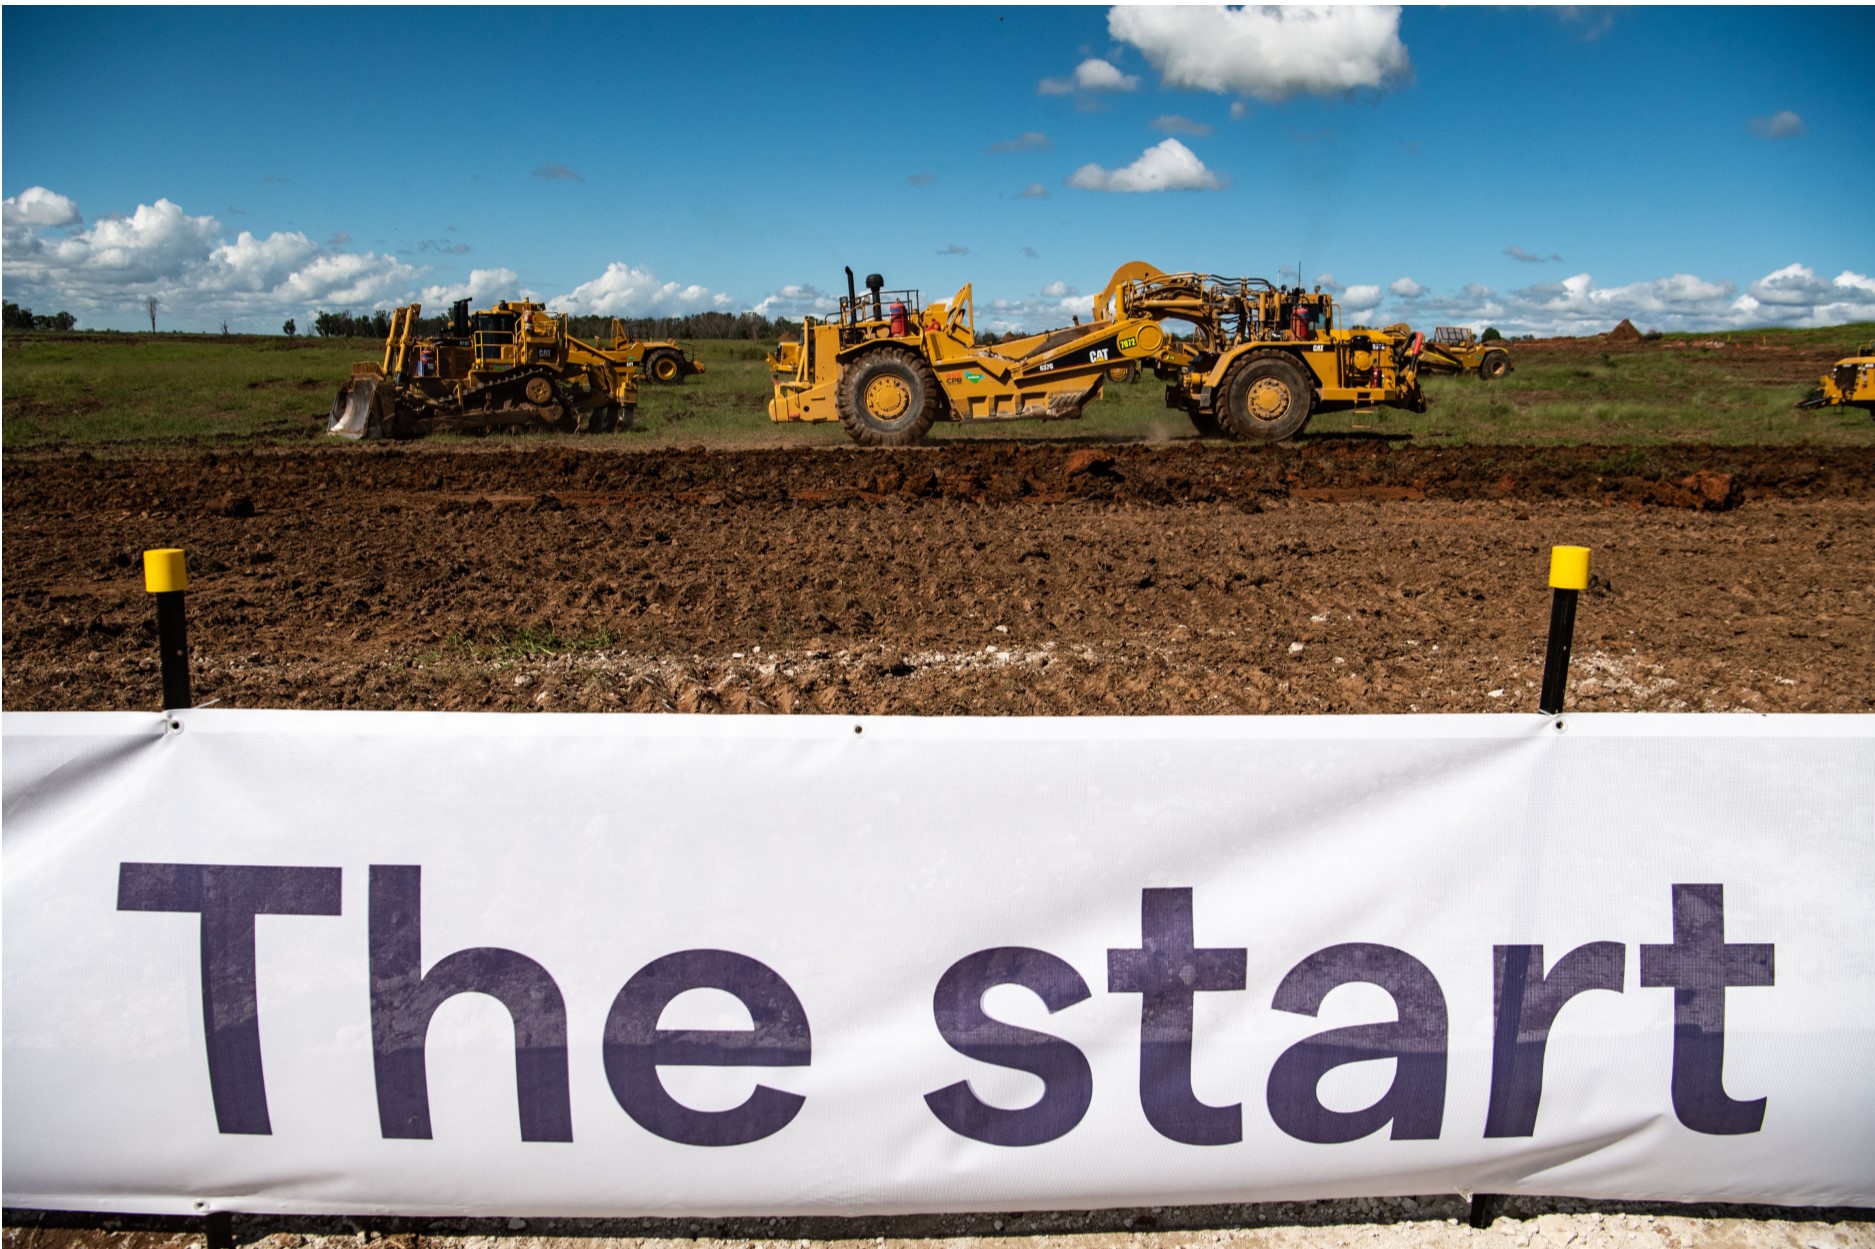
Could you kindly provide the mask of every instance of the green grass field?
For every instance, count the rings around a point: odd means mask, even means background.
[[[1800,412],[1793,407],[1830,361],[1875,336],[1875,325],[1859,324],[1820,330],[1774,330],[1671,336],[1639,343],[1563,340],[1511,345],[1517,368],[1505,380],[1487,383],[1473,377],[1429,377],[1424,384],[1431,410],[1419,415],[1391,409],[1320,414],[1303,438],[1380,437],[1426,445],[1595,443],[1633,446],[1671,443],[1866,445],[1875,438],[1875,421],[1856,408]],[[0,446],[9,451],[83,449],[104,453],[170,445],[318,446],[333,394],[354,360],[375,357],[379,345],[368,341],[172,335],[7,334],[0,392]],[[643,385],[636,427],[616,440],[626,446],[741,445],[848,445],[838,424],[775,425],[766,418],[768,345],[743,341],[706,341],[689,344],[708,371],[680,386]],[[1162,406],[1162,386],[1148,375],[1136,384],[1112,384],[1080,421],[937,426],[933,440],[986,437],[1066,441],[1135,441],[1192,436],[1185,417]]]

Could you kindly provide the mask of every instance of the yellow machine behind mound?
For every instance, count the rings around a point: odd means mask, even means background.
[[[1482,343],[1470,327],[1436,326],[1432,338],[1426,343],[1421,365],[1421,372],[1458,374],[1473,373],[1485,380],[1496,380],[1510,373],[1513,367],[1509,351],[1497,340]]]
[[[775,376],[769,416],[777,422],[839,420],[861,445],[896,446],[916,444],[936,422],[1077,418],[1117,369],[1144,364],[1167,383],[1166,405],[1185,411],[1201,433],[1273,442],[1297,434],[1315,411],[1384,405],[1423,410],[1417,378],[1421,336],[1338,325],[1331,296],[1275,286],[1261,279],[1164,272],[1142,261],[1121,266],[1094,302],[1093,321],[997,344],[976,343],[971,286],[965,285],[950,301],[922,306],[916,290],[885,291],[879,274],[867,277],[867,297],[857,295],[850,268],[837,319],[805,318],[800,342],[786,342],[768,359]],[[1166,321],[1184,322],[1186,337],[1174,337]]]
[[[1843,359],[1819,379],[1818,387],[1796,405],[1800,409],[1814,409],[1832,406],[1860,407],[1875,415],[1875,342],[1859,347],[1856,353]]]
[[[457,301],[444,334],[428,337],[417,334],[421,304],[395,310],[381,361],[359,362],[334,399],[328,433],[347,438],[413,438],[432,433],[531,429],[601,433],[630,428],[636,412],[638,369],[623,351],[602,349],[569,335],[566,318],[530,301],[503,302],[470,315],[467,300]]]

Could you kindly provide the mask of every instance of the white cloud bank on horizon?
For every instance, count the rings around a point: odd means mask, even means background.
[[[1178,190],[1220,190],[1225,182],[1206,167],[1193,152],[1176,138],[1168,138],[1143,152],[1131,165],[1110,171],[1094,163],[1082,165],[1068,178],[1068,185],[1082,189],[1105,192],[1152,192]]]
[[[160,302],[159,326],[208,330],[224,322],[269,334],[287,317],[310,319],[316,311],[371,311],[419,301],[434,309],[459,299],[539,298],[511,268],[474,268],[465,282],[420,284],[432,270],[385,253],[344,251],[344,235],[323,246],[297,230],[260,237],[243,230],[231,237],[215,216],[193,216],[165,197],[139,206],[129,216],[106,213],[87,226],[74,200],[38,185],[0,202],[4,247],[0,262],[9,301],[42,312],[71,311],[83,325],[132,327],[144,321],[143,301],[154,295]],[[601,275],[550,302],[565,310],[606,315],[672,315],[733,307],[731,297],[693,285],[659,281],[650,271],[615,262]]]
[[[630,316],[677,316],[708,311],[729,311],[735,302],[729,296],[698,285],[659,281],[651,271],[622,262],[612,262],[602,275],[546,302],[551,311],[585,315]]]
[[[421,284],[431,271],[384,253],[346,251],[338,241],[322,245],[297,232],[227,234],[215,217],[191,215],[166,198],[139,205],[131,215],[104,214],[87,225],[74,200],[39,186],[0,201],[6,297],[41,314],[70,310],[84,326],[133,328],[144,322],[143,299],[153,294],[161,300],[160,325],[208,330],[225,321],[272,333],[285,317],[308,318],[317,310],[368,311],[419,301],[436,311],[455,299],[537,298],[510,268],[473,269],[465,282]],[[1601,288],[1586,273],[1501,294],[1476,282],[1444,295],[1410,282],[1420,293],[1408,306],[1380,283],[1349,283],[1339,296],[1345,319],[1380,324],[1405,318],[1422,329],[1436,324],[1495,325],[1503,334],[1578,335],[1603,333],[1625,318],[1643,329],[1697,332],[1763,326],[1817,327],[1875,320],[1875,278],[1846,268],[1831,279],[1794,262],[1745,284],[1684,274]],[[663,281],[646,269],[615,261],[599,276],[548,302],[561,310],[612,315],[677,315],[700,311],[740,311],[740,301],[697,285]],[[1053,282],[1031,297],[979,300],[978,325],[995,333],[1056,328],[1091,312],[1091,298]],[[757,300],[752,310],[770,318],[826,315],[838,299],[809,285],[790,285]],[[1124,171],[1085,167],[1104,190],[1129,177],[1149,181],[1146,157],[1178,141],[1169,138]],[[1191,156],[1203,179],[1215,177]]]
[[[1164,86],[1249,96],[1273,104],[1299,94],[1333,95],[1359,88],[1383,88],[1410,75],[1410,58],[1399,36],[1400,8],[1392,6],[1249,6],[1240,8],[1188,6],[1118,5],[1109,10],[1108,24],[1111,37],[1137,48],[1160,75]]]
[[[1420,330],[1435,324],[1493,326],[1506,335],[1581,336],[1605,333],[1625,318],[1644,331],[1701,332],[1771,326],[1814,328],[1875,319],[1875,278],[1847,269],[1832,279],[1821,278],[1809,267],[1796,262],[1748,284],[1741,294],[1735,282],[1681,274],[1611,287],[1598,287],[1587,273],[1502,294],[1475,282],[1450,295],[1437,295],[1419,286],[1420,296],[1388,305],[1377,286],[1350,286],[1341,301],[1345,310],[1375,323],[1409,319]]]

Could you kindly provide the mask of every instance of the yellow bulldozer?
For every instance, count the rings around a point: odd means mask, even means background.
[[[1432,336],[1426,343],[1420,366],[1422,372],[1457,374],[1473,373],[1485,380],[1496,380],[1508,374],[1514,367],[1509,353],[1499,340],[1481,342],[1470,327],[1436,326]]]
[[[839,420],[862,446],[902,446],[919,442],[935,422],[1077,418],[1120,368],[1149,367],[1167,384],[1166,405],[1185,411],[1202,434],[1271,441],[1292,437],[1316,411],[1384,404],[1420,410],[1417,336],[1338,326],[1331,296],[1274,286],[1260,279],[1166,273],[1141,261],[1122,266],[1094,302],[1092,321],[988,346],[975,341],[972,288],[967,284],[950,300],[922,306],[918,290],[885,291],[879,274],[866,278],[867,296],[858,295],[849,267],[846,294],[834,320],[805,319],[801,336],[768,358],[775,381],[769,416],[777,422]],[[1181,339],[1164,323],[1183,322],[1189,329]]]
[[[1841,360],[1819,379],[1817,387],[1795,406],[1807,410],[1835,406],[1859,407],[1875,415],[1875,341],[1858,348],[1855,353]]]
[[[413,438],[433,433],[536,429],[564,432],[606,433],[630,428],[636,412],[638,369],[623,352],[603,349],[569,335],[566,318],[530,301],[506,301],[470,314],[467,299],[453,304],[449,320],[440,335],[420,335],[421,305],[402,306],[393,313],[381,360],[357,362],[333,402],[327,433],[352,439]]]

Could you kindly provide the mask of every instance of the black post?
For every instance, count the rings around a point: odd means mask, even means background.
[[[156,594],[159,650],[161,661],[164,709],[185,709],[192,706],[186,622],[185,591],[170,591]]]
[[[1539,704],[1540,713],[1553,716],[1562,710],[1565,698],[1578,595],[1588,585],[1589,548],[1575,546],[1553,546],[1549,583],[1553,590],[1552,607],[1543,680]]]
[[[185,596],[188,584],[184,551],[172,548],[144,551],[146,589],[156,598],[159,651],[162,673],[164,710],[185,709],[192,706],[186,624]]]
[[[1506,1201],[1506,1196],[1499,1194],[1478,1193],[1473,1196],[1470,1207],[1469,1224],[1472,1228],[1481,1229],[1490,1227],[1504,1212]]]
[[[1576,590],[1554,589],[1544,673],[1539,705],[1541,714],[1552,715],[1562,710],[1566,689],[1578,595]]]

